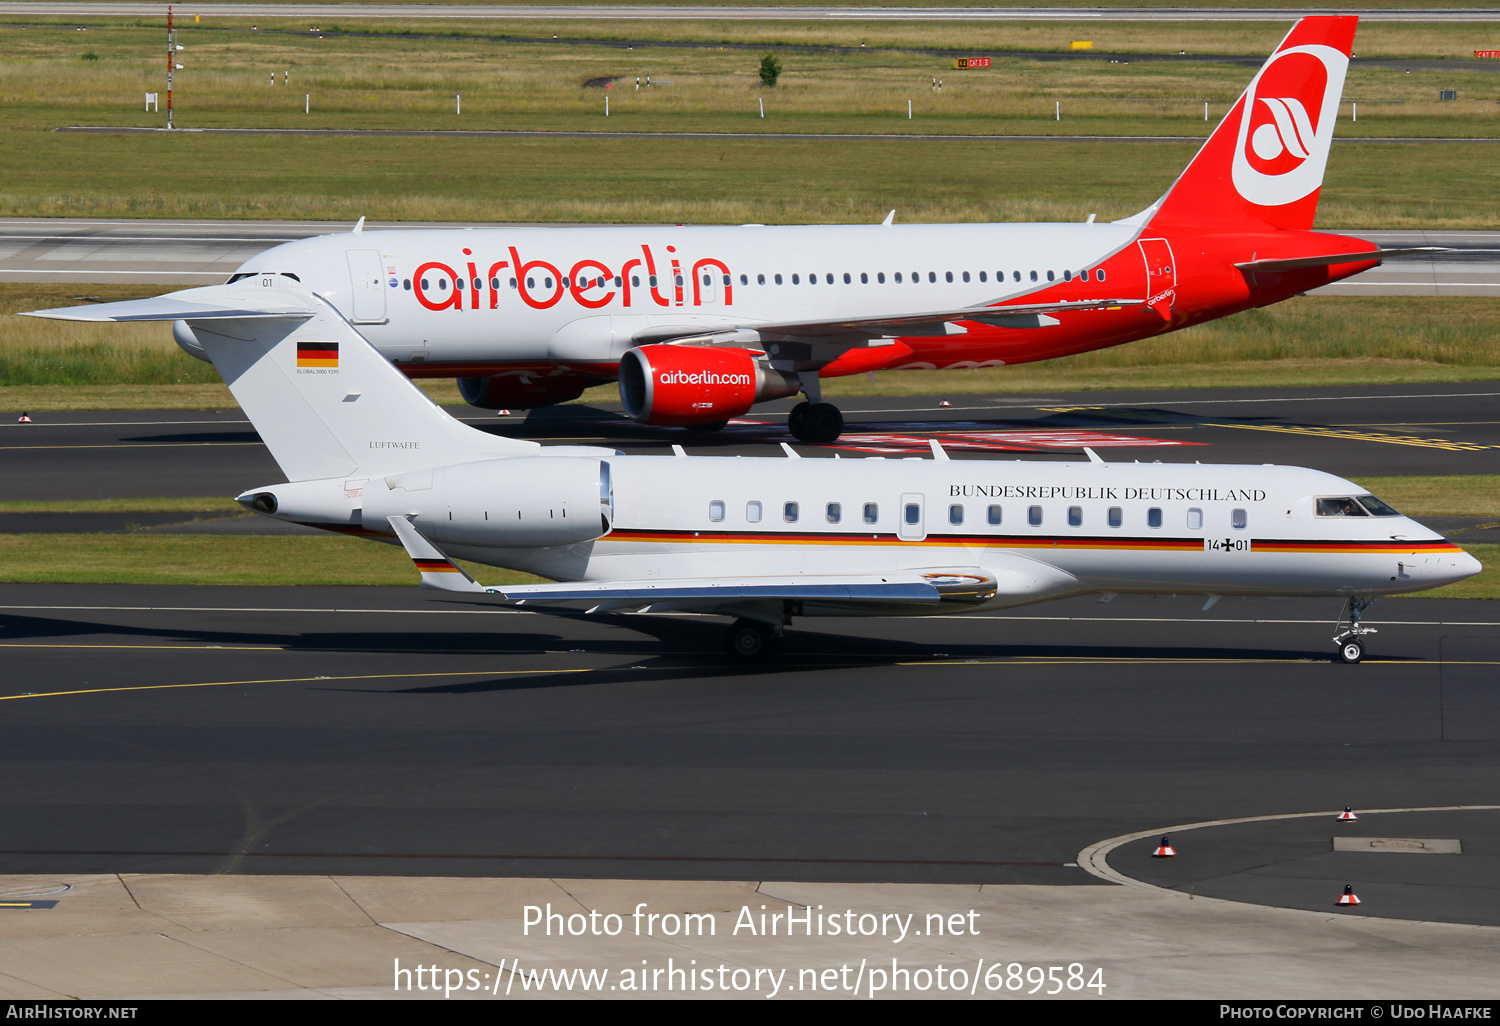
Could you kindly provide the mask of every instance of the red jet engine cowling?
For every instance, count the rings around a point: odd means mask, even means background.
[[[687,426],[719,423],[748,412],[755,403],[796,394],[802,387],[794,374],[772,368],[757,353],[740,348],[653,344],[626,351],[621,360],[619,372],[620,393],[627,415],[643,423],[667,426]]]

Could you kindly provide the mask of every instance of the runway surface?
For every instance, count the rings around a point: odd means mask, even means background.
[[[299,221],[201,221],[15,218],[0,220],[0,281],[130,283],[188,286],[220,283],[254,255],[284,242],[348,230],[353,225]],[[1443,246],[1458,251],[1421,258],[1397,258],[1347,281],[1315,291],[1319,294],[1380,295],[1500,295],[1500,231],[1401,232],[1350,230],[1345,233],[1370,240],[1384,247]],[[369,229],[392,229],[492,227],[479,223],[366,222]]]
[[[1500,781],[1500,693],[1491,685],[1500,659],[1500,622],[1491,603],[1406,599],[1377,606],[1378,642],[1360,667],[1331,663],[1334,601],[1225,601],[1203,614],[1198,597],[1065,601],[984,617],[798,621],[778,662],[754,670],[731,666],[718,654],[721,626],[687,617],[563,617],[513,611],[418,590],[0,585],[0,640],[8,668],[0,687],[0,747],[8,766],[0,873],[240,872],[1099,884],[1074,864],[1084,847],[1105,837],[1213,819],[1326,809],[1476,804],[1492,800]],[[1183,836],[1186,874],[1219,865],[1234,846],[1207,848]],[[1418,836],[1462,836],[1483,851],[1493,829],[1446,825]],[[1303,890],[1270,880],[1252,900],[1295,905]],[[1477,893],[1470,917],[1500,923],[1494,889]],[[1430,917],[1419,900],[1396,914]]]
[[[973,21],[1290,21],[1307,15],[1328,13],[1327,8],[1073,8],[770,6],[765,7],[613,5],[592,6],[345,4],[232,4],[208,3],[182,7],[179,13],[221,17],[292,17],[366,19],[412,18],[542,20],[842,20],[865,21],[953,20]],[[25,3],[0,3],[0,14],[69,17],[91,15],[134,17],[160,17],[159,6],[143,3]],[[1369,21],[1450,22],[1500,21],[1500,9],[1339,9],[1337,13],[1355,15]]]
[[[792,399],[773,403],[715,434],[645,426],[626,419],[616,408],[566,405],[503,417],[461,406],[450,411],[485,430],[552,443],[607,445],[631,453],[669,453],[676,443],[695,454],[780,456],[778,442],[790,442],[807,457],[930,456],[927,439],[937,437],[955,459],[1079,460],[1086,445],[1112,460],[1306,465],[1349,477],[1421,474],[1500,474],[1500,382],[1320,388],[1233,389],[954,396],[946,409],[940,396],[850,398],[838,400],[846,416],[846,433],[832,446],[797,444],[784,427]],[[11,500],[228,496],[284,479],[243,414],[238,409],[207,411],[106,411],[33,413],[30,425],[0,418],[0,469]],[[173,513],[165,523],[192,518]]]

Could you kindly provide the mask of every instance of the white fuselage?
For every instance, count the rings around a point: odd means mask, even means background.
[[[1333,475],[1295,467],[865,458],[856,460],[627,456],[546,456],[522,460],[493,460],[371,481],[322,520],[356,523],[379,534],[389,515],[406,516],[450,555],[565,581],[594,581],[857,574],[975,568],[995,576],[1001,588],[988,607],[1013,605],[1082,592],[1120,592],[1369,596],[1427,589],[1476,574],[1479,563],[1448,540],[1404,516],[1319,515],[1319,500],[1358,497],[1364,490]],[[546,531],[578,532],[565,544],[538,544]],[[608,534],[599,519],[601,472],[609,493],[603,498]],[[280,515],[300,519],[290,503]]]

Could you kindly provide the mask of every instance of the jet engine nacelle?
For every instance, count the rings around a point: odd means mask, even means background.
[[[248,509],[274,518],[334,530],[361,530],[389,536],[389,516],[407,517],[431,541],[483,547],[516,548],[557,546],[589,541],[609,533],[613,519],[613,499],[608,461],[588,456],[540,456],[499,459],[410,471],[386,477],[318,480],[273,485],[245,492],[237,500]]]
[[[652,344],[629,350],[622,357],[619,370],[620,393],[626,414],[639,421],[653,425],[684,426],[721,422],[748,412],[755,403],[796,394],[802,388],[795,375],[772,368],[749,349],[687,345]]]
[[[487,547],[541,547],[573,544],[598,538],[610,532],[613,515],[608,461],[576,456],[539,456],[499,459],[407,472],[366,482],[362,498],[362,519],[365,529],[388,532],[388,516],[410,516],[415,527],[434,542]]]

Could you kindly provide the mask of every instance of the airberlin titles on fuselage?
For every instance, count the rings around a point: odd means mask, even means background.
[[[508,258],[491,262],[482,276],[479,269],[486,261],[473,259],[473,250],[463,248],[463,272],[441,261],[428,261],[418,266],[410,279],[403,280],[402,286],[413,291],[418,302],[427,310],[465,310],[465,292],[469,298],[468,310],[481,310],[481,294],[488,292],[488,309],[498,309],[502,292],[515,291],[523,303],[534,309],[549,309],[568,295],[585,309],[603,309],[618,299],[624,309],[643,304],[641,270],[645,270],[644,293],[656,307],[685,306],[691,285],[691,306],[701,306],[706,290],[714,288],[713,274],[721,276],[724,306],[733,305],[733,279],[725,262],[712,256],[694,260],[686,276],[675,246],[666,246],[667,292],[663,294],[656,256],[649,245],[640,245],[641,256],[624,261],[617,272],[598,259],[586,258],[577,261],[564,273],[557,264],[541,259],[524,260],[516,246],[508,246]],[[389,274],[397,274],[394,266],[387,268]]]

